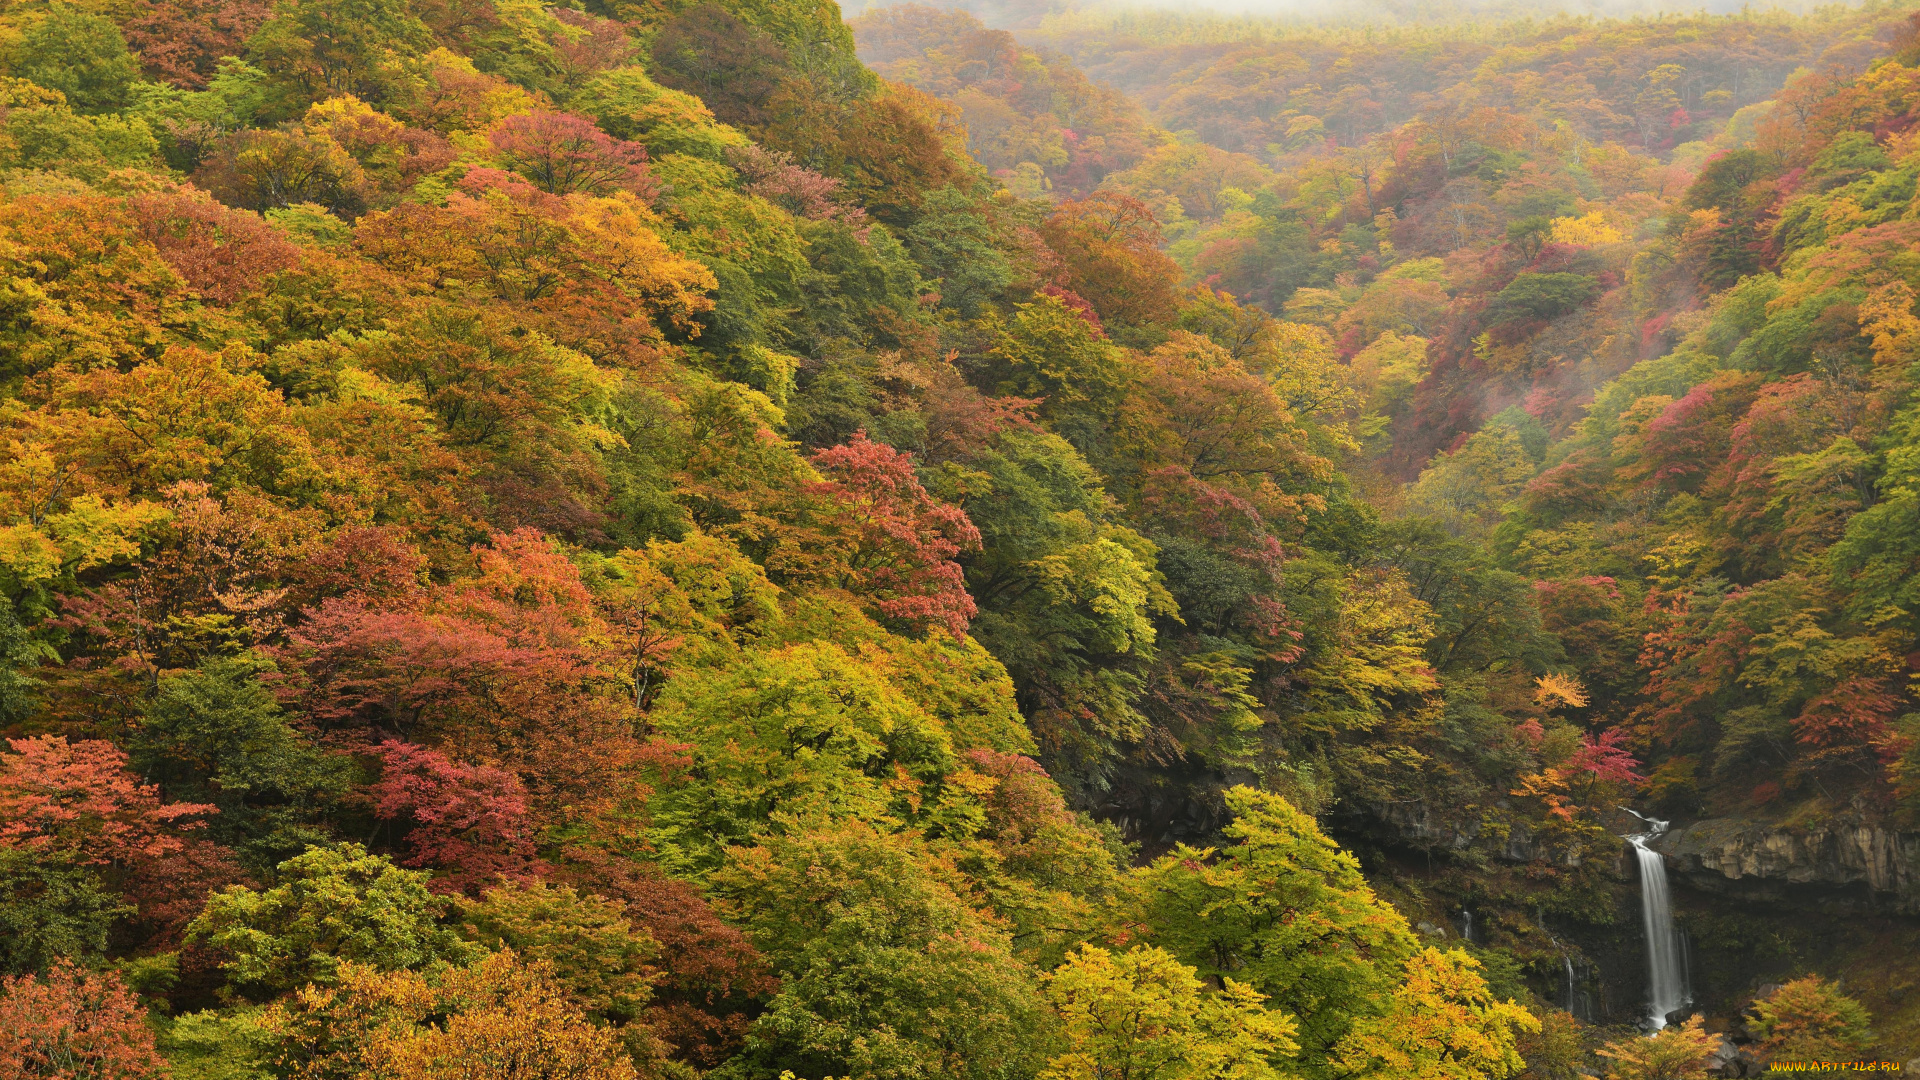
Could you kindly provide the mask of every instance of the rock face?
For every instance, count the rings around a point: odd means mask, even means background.
[[[1652,845],[1667,857],[1669,868],[1697,889],[1759,900],[1796,900],[1839,911],[1920,915],[1920,834],[1898,832],[1874,826],[1838,824],[1801,829],[1774,827],[1733,819],[1709,819],[1670,832]]]
[[[1710,1076],[1725,1078],[1743,1078],[1763,1076],[1768,1070],[1746,1047],[1737,1044],[1726,1036],[1722,1035],[1707,1060],[1707,1071]]]
[[[1387,843],[1432,849],[1465,850],[1482,839],[1482,828],[1479,822],[1460,822],[1443,813],[1437,813],[1425,802],[1367,806],[1363,814],[1347,819],[1349,830]],[[1570,868],[1595,855],[1579,849],[1549,851],[1543,848],[1524,824],[1514,823],[1495,847],[1488,848],[1497,857],[1511,862],[1526,863],[1545,856]],[[1600,854],[1607,858],[1616,854],[1610,849]]]

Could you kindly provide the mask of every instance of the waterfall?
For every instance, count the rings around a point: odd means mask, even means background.
[[[1629,836],[1628,840],[1635,850],[1640,874],[1643,924],[1647,948],[1649,986],[1650,1022],[1654,1031],[1664,1028],[1668,1014],[1690,1005],[1691,997],[1685,955],[1686,947],[1683,937],[1673,921],[1665,862],[1662,856],[1648,846],[1650,841],[1663,833],[1669,823],[1634,815],[1647,824],[1647,831]]]
[[[1473,930],[1473,914],[1471,910],[1463,908],[1459,913],[1462,924],[1462,937],[1469,943],[1474,943]]]
[[[1566,1011],[1582,1022],[1595,1023],[1592,995],[1583,988],[1592,971],[1591,966],[1584,960],[1577,965],[1566,945],[1555,935],[1547,924],[1543,912],[1536,912],[1536,922],[1562,957],[1565,979]]]

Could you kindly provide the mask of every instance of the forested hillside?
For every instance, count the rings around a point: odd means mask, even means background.
[[[1336,779],[1349,831],[1428,851],[1467,848],[1540,866],[1599,845],[1623,796],[1649,815],[1814,833],[1840,828],[1911,830],[1920,817],[1920,725],[1910,693],[1920,643],[1912,617],[1916,524],[1910,501],[1916,243],[1909,134],[1916,117],[1914,24],[1897,8],[1614,23],[1459,25],[1438,32],[1305,30],[1148,13],[1055,15],[1020,33],[1032,56],[1072,59],[1140,102],[1149,150],[1103,183],[1152,207],[1188,280],[1327,335],[1346,368],[1352,446],[1334,457],[1384,523],[1369,541],[1437,617],[1424,651],[1439,686],[1439,726],[1462,755],[1427,754],[1407,787],[1368,792]],[[1598,913],[1555,904],[1466,864],[1439,879],[1443,893],[1508,921],[1494,936],[1541,968],[1567,951],[1548,925],[1569,934]],[[1800,968],[1833,969],[1854,945],[1787,941],[1708,906],[1695,929],[1729,955],[1776,949]],[[971,16],[906,6],[865,14],[854,23],[863,50],[876,53],[910,26],[967,22]],[[888,68],[939,93],[936,62],[971,71],[952,50]],[[1497,715],[1506,739],[1462,725],[1474,713]],[[1913,971],[1858,973],[1897,992]],[[1409,534],[1433,546],[1414,555],[1395,541]],[[1559,896],[1596,895],[1568,880]],[[1563,1005],[1580,994],[1569,968]],[[1736,977],[1714,993],[1750,992]]]
[[[1616,808],[1903,830],[1920,815],[1914,599],[1920,45],[1897,9],[1466,29],[1429,41],[1328,31],[1219,42],[1201,19],[1148,32],[1075,14],[1019,39],[956,11],[888,7],[846,24],[833,4],[332,0],[24,3],[0,13],[0,821],[0,1077],[1343,1078],[1700,1075],[1705,1016],[1642,1039],[1639,1002],[1577,1010],[1567,933],[1633,926]],[[1894,1054],[1920,1018],[1849,955],[1769,937],[1784,982],[1740,1028],[1763,1056]],[[1875,964],[1913,956],[1911,923],[1873,923]]]

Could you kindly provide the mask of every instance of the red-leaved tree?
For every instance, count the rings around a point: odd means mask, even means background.
[[[582,811],[599,800],[618,797],[646,749],[632,734],[623,658],[616,656],[576,567],[537,531],[524,530],[495,537],[475,549],[476,573],[442,586],[327,598],[305,612],[278,654],[286,676],[283,695],[337,742],[371,754],[388,738],[434,745],[461,759],[507,763],[523,782],[536,818]]]
[[[192,819],[216,812],[211,805],[182,803],[162,804],[157,787],[142,782],[126,768],[127,755],[108,741],[88,740],[70,744],[63,736],[41,736],[8,740],[14,753],[0,758],[0,845],[63,857],[83,865],[127,867],[179,854],[186,846],[179,832],[198,825]]]
[[[57,960],[43,979],[30,976],[0,978],[0,1079],[43,1078],[65,1080],[134,1080],[165,1075],[165,1069],[139,1003],[113,972],[91,973],[64,960]]]
[[[260,0],[143,0],[122,10],[128,11],[120,25],[129,48],[149,76],[184,89],[199,90],[217,73],[221,59],[240,55],[248,38],[273,14],[273,4]]]
[[[962,509],[935,500],[915,477],[910,456],[857,432],[847,444],[815,451],[811,461],[826,478],[812,489],[834,502],[843,565],[839,586],[870,601],[882,615],[920,628],[940,624],[957,637],[962,636],[977,608],[967,589],[957,557],[980,548],[981,535]]]
[[[842,182],[799,165],[789,152],[767,149],[752,143],[728,152],[728,161],[741,176],[743,191],[777,204],[799,216],[819,221],[836,220],[865,231],[866,214],[862,208],[843,202]]]
[[[252,212],[226,207],[206,194],[189,189],[181,192],[145,194],[129,199],[129,207],[143,237],[156,247],[164,260],[206,298],[220,304],[230,304],[248,290],[263,287],[271,275],[299,264],[300,249],[276,229]]]
[[[371,791],[376,816],[384,820],[409,820],[414,824],[404,838],[411,851],[404,865],[437,868],[447,873],[434,881],[435,888],[472,893],[501,880],[527,880],[537,877],[544,865],[535,855],[533,826],[523,785],[515,775],[496,768],[456,762],[435,749],[389,740],[377,749],[385,768]]]
[[[145,944],[170,945],[199,910],[208,890],[239,880],[243,875],[226,849],[195,834],[206,816],[217,811],[210,804],[162,803],[158,787],[144,783],[126,767],[127,755],[108,741],[90,740],[72,743],[57,735],[8,740],[15,753],[0,756],[0,847],[23,848],[36,856],[94,869],[108,886],[124,895],[137,910],[130,930]]]
[[[1645,782],[1645,777],[1638,772],[1640,761],[1624,746],[1628,733],[1619,729],[1610,729],[1595,735],[1590,733],[1583,736],[1581,744],[1568,760],[1568,768],[1573,774],[1586,774],[1589,798],[1596,784],[1618,784],[1628,786],[1637,786]]]
[[[647,157],[643,146],[608,136],[587,119],[568,113],[542,111],[505,118],[489,135],[491,144],[503,162],[550,194],[561,195],[577,192],[600,195],[626,189],[649,199],[655,189],[646,169]]]

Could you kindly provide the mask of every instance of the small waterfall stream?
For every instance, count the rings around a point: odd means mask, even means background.
[[[1543,913],[1536,913],[1536,921],[1560,955],[1565,973],[1564,986],[1566,1011],[1584,1023],[1596,1022],[1594,1003],[1591,993],[1586,989],[1589,977],[1593,974],[1591,967],[1584,959],[1576,964],[1572,953],[1547,925]]]
[[[1686,944],[1673,919],[1664,857],[1649,847],[1649,842],[1663,833],[1669,823],[1636,815],[1647,825],[1647,831],[1627,836],[1637,856],[1641,885],[1642,912],[1648,964],[1650,1023],[1654,1031],[1663,1028],[1670,1013],[1684,1008],[1692,1002],[1686,960]]]

